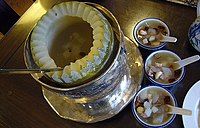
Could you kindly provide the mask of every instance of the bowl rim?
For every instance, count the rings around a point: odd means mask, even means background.
[[[147,63],[153,56],[154,55],[160,53],[169,53],[173,55],[179,60],[181,60],[181,58],[175,53],[171,51],[167,50],[158,50],[160,51],[156,51],[152,53],[147,57],[145,61],[144,68],[146,76],[152,83],[163,86],[164,87],[170,87],[176,84],[182,80],[185,74],[185,67],[182,67],[181,69],[181,73],[179,77],[174,82],[166,84],[164,83],[159,82],[150,77],[147,72]]]
[[[158,18],[150,17],[149,18],[145,18],[136,23],[136,24],[133,30],[133,36],[135,40],[136,40],[140,47],[145,48],[143,49],[153,50],[157,50],[163,48],[167,43],[168,42],[164,42],[159,45],[155,47],[153,47],[143,44],[138,40],[137,35],[137,31],[140,25],[146,21],[152,21],[153,20],[162,24],[166,29],[168,33],[167,35],[170,35],[170,30],[168,25],[162,20]]]
[[[135,107],[135,103],[136,99],[141,92],[148,89],[152,88],[156,88],[166,92],[170,97],[173,102],[174,106],[177,106],[177,101],[175,97],[169,90],[159,86],[154,85],[150,85],[150,86],[145,87],[138,91],[135,95],[131,105],[132,109],[132,112],[137,121],[143,125],[143,126],[148,127],[156,128],[157,127],[165,127],[172,123],[176,116],[176,114],[172,114],[172,115],[169,120],[164,123],[163,123],[159,125],[152,125],[148,123],[147,123],[140,118],[137,113]]]

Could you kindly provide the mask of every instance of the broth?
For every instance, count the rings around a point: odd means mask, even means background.
[[[57,66],[62,67],[63,67],[70,64],[70,62],[74,62],[77,60],[82,58],[89,53],[90,49],[93,46],[92,41],[93,43],[93,38],[92,29],[89,24],[81,19],[81,18],[69,16],[64,16],[66,17],[61,18],[54,23],[50,29],[51,30],[48,34],[48,48],[50,57],[54,60]]]
[[[172,115],[168,114],[166,114],[165,110],[163,105],[168,104],[174,106],[174,104],[171,98],[168,93],[159,89],[152,88],[154,89],[143,90],[137,98],[135,104],[136,107],[135,108],[138,115],[143,121],[149,124],[154,125],[161,125],[169,121],[172,117]],[[150,110],[146,110],[150,108],[147,108],[148,105],[146,104],[148,103],[151,105]],[[148,111],[151,111],[151,113],[150,115],[146,115],[149,114]],[[142,110],[143,107],[143,112]]]
[[[148,64],[148,68],[149,66],[148,72],[147,70],[149,76],[153,78],[155,81],[165,84],[173,83],[175,81],[181,76],[181,70],[176,70],[174,71],[172,67],[168,64],[170,63],[178,61],[178,60],[174,55],[166,53],[157,53],[159,54],[155,54],[152,58],[150,62]],[[162,72],[163,74],[163,75],[168,73],[165,73],[164,69],[169,71],[172,73],[170,75],[166,75],[163,77],[161,76],[157,78],[156,75],[158,72]],[[161,66],[157,65],[160,64]],[[156,71],[157,70],[159,71]]]
[[[139,40],[142,44],[150,46],[155,47],[161,44],[162,43],[164,42],[160,42],[158,38],[161,38],[157,36],[159,33],[163,33],[161,34],[165,35],[169,34],[167,33],[167,29],[159,23],[154,23],[150,24],[146,23],[146,24],[141,26],[138,31],[137,34],[137,36]]]

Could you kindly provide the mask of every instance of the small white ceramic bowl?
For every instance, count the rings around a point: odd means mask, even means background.
[[[155,55],[164,54],[162,53],[171,55],[177,59],[177,61],[182,59],[178,56],[178,55],[171,51],[165,50],[158,50],[160,51],[156,51],[150,54],[147,58],[145,62],[145,73],[148,79],[153,83],[157,85],[159,85],[163,87],[170,87],[176,84],[182,80],[184,76],[185,72],[185,68],[184,67],[180,69],[178,70],[180,70],[180,74],[179,77],[176,78],[176,80],[170,83],[162,83],[157,81],[148,75],[149,68],[149,64],[150,66],[152,62],[152,59]]]
[[[166,23],[161,20],[157,18],[147,18],[145,19],[144,19],[138,22],[135,26],[133,31],[133,35],[135,39],[138,43],[140,46],[141,47],[145,49],[152,50],[157,50],[162,48],[167,44],[166,42],[162,42],[160,45],[156,46],[152,46],[146,45],[141,42],[138,37],[138,31],[139,31],[141,27],[146,26],[151,26],[157,24],[161,25],[161,26],[165,27],[167,34],[168,37],[170,35],[170,31],[169,28]]]
[[[136,105],[135,107],[136,103],[135,105],[138,96],[143,92],[149,90],[157,89],[155,90],[160,91],[166,94],[168,95],[166,96],[169,96],[172,103],[172,106],[177,106],[177,103],[175,97],[167,90],[161,87],[157,86],[149,86],[147,87],[146,87],[142,89],[136,94],[132,103],[132,112],[135,117],[139,123],[141,123],[143,126],[148,127],[155,128],[159,127],[159,128],[163,127],[161,128],[165,127],[171,123],[172,123],[175,118],[176,115],[174,114],[170,116],[172,117],[168,117],[170,118],[164,122],[163,122],[160,124],[151,124],[144,121],[138,114],[136,110]]]

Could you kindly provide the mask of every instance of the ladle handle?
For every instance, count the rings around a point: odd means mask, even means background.
[[[62,70],[62,68],[52,68],[48,69],[0,69],[0,74],[23,74],[38,73],[43,73],[47,72],[58,71]]]
[[[189,57],[182,60],[178,61],[178,63],[180,67],[180,68],[192,63],[198,61],[200,58],[200,56],[199,55],[196,55]]]

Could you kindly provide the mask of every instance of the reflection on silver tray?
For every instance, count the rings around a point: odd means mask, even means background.
[[[168,1],[180,4],[186,5],[187,6],[196,7],[197,5],[198,0],[166,0]]]
[[[109,86],[104,87],[100,87],[101,83],[94,86],[97,90],[98,94],[92,95],[87,95],[89,93],[84,93],[85,95],[79,95],[73,98],[73,94],[65,95],[51,91],[47,90],[46,88],[42,88],[43,93],[44,97],[53,110],[61,117],[67,119],[73,120],[79,122],[92,123],[104,120],[112,117],[120,112],[133,98],[135,94],[140,88],[144,73],[143,72],[143,60],[139,50],[135,44],[126,38],[120,37],[124,34],[120,31],[120,28],[116,20],[113,16],[108,10],[101,6],[96,4],[90,3],[86,3],[95,7],[104,14],[109,21],[114,31],[115,37],[115,41],[120,42],[124,44],[123,49],[121,49],[120,54],[118,58],[114,60],[115,62],[112,68],[104,75],[109,77],[108,82],[106,77],[106,81],[100,81]],[[31,56],[30,49],[30,43],[28,37],[25,46],[24,56],[26,65],[30,68],[34,68],[34,65],[32,65],[34,62]],[[43,85],[48,83],[42,83],[39,79],[39,74],[32,74],[33,78],[37,81]],[[103,89],[103,90],[99,90],[98,88]],[[121,39],[125,39],[122,42]],[[90,92],[94,93],[93,91]]]

